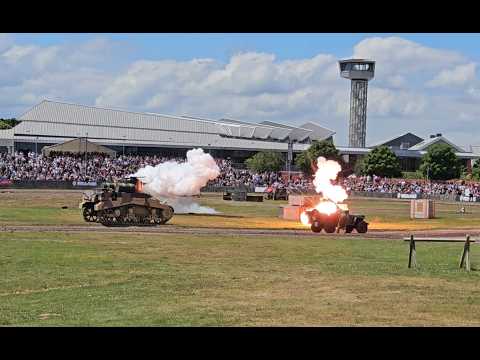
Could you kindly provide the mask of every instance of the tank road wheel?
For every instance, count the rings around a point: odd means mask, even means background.
[[[322,227],[320,223],[321,222],[315,221],[311,224],[311,230],[316,233],[317,233],[321,232],[322,228]]]
[[[134,207],[135,206],[129,205],[126,210],[125,218],[125,222],[126,226],[133,226],[137,224],[137,218],[135,214]]]
[[[168,205],[168,209],[165,209],[161,211],[162,216],[162,220],[161,220],[160,224],[164,224],[166,223],[173,217],[174,211],[173,207],[169,206]]]
[[[106,220],[105,216],[104,211],[100,211],[97,216],[98,218],[98,222],[102,224],[103,226]]]
[[[365,221],[361,220],[361,221],[357,223],[356,228],[356,229],[358,233],[366,233],[368,229],[368,225]]]
[[[152,217],[153,217],[154,224],[157,225],[162,224],[163,216],[162,218],[162,213],[161,209],[154,209]]]
[[[113,218],[112,216],[112,225],[115,226],[124,226],[125,224],[125,214],[126,212],[124,208],[118,208],[112,211]]]
[[[100,223],[105,226],[111,226],[110,220],[107,216],[103,215],[105,216],[101,216],[99,220]]]
[[[152,221],[153,221],[150,216],[146,215],[148,216],[144,216],[144,220],[143,221],[145,226],[150,226],[152,225]]]
[[[88,206],[83,208],[83,216],[85,221],[88,222],[96,222],[98,218],[97,219],[97,215],[93,207]]]
[[[102,225],[107,226],[109,227],[113,225],[113,211],[110,209],[109,209],[102,212],[99,217],[99,221]]]

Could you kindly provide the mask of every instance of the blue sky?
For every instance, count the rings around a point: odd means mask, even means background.
[[[186,33],[178,34],[140,34],[87,34],[73,33],[71,34],[18,34],[14,36],[20,44],[28,44],[35,43],[39,45],[48,46],[64,43],[83,42],[93,38],[104,37],[114,41],[122,40],[128,42],[135,48],[136,52],[129,54],[131,58],[143,58],[150,59],[173,58],[180,60],[185,60],[197,57],[210,57],[226,62],[230,56],[237,52],[246,51],[269,52],[275,53],[279,59],[300,58],[315,56],[319,51],[337,54],[340,58],[349,56],[354,45],[364,39],[375,36],[385,37],[397,36],[417,42],[426,46],[456,50],[475,58],[480,56],[480,34],[404,34],[400,33],[362,34],[348,34],[338,33],[326,34],[278,33],[274,34],[262,33],[243,33],[219,34],[215,33],[195,34]]]
[[[132,110],[215,118],[228,117],[249,121],[271,120],[298,125],[306,121],[314,121],[337,132],[335,140],[338,145],[346,145],[347,139],[349,83],[338,76],[337,60],[353,56],[371,58],[377,61],[376,78],[370,83],[367,128],[367,144],[410,131],[424,137],[439,131],[461,146],[479,143],[476,129],[480,113],[477,104],[480,99],[480,86],[476,69],[480,56],[480,34],[2,34],[0,38],[0,117],[17,116],[45,98],[62,101]]]

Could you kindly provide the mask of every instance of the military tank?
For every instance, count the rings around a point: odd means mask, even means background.
[[[103,183],[101,188],[94,191],[85,192],[79,207],[82,211],[83,217],[86,222],[98,222],[105,226],[152,226],[164,224],[172,218],[175,210],[170,206],[154,198],[150,195],[143,192],[143,184],[137,177],[129,177],[120,182],[108,183]]]

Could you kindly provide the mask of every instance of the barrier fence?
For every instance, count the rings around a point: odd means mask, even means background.
[[[76,189],[80,190],[85,189],[92,189],[99,185],[95,182],[91,182],[53,181],[10,181],[2,180],[0,183],[0,188],[37,189],[68,189],[72,190]],[[356,197],[366,197],[392,199],[428,199],[444,201],[469,202],[480,202],[480,197],[470,196],[462,196],[454,194],[433,195],[419,194],[386,193],[376,192],[367,192],[351,191],[349,195]],[[228,191],[232,192],[239,191],[253,193],[256,191],[254,184],[249,186],[206,186],[201,189],[202,192],[207,192],[215,193]],[[308,192],[299,192],[297,193],[310,194],[314,194],[313,190]]]
[[[0,188],[23,189],[91,189],[97,186],[97,182],[87,183],[83,182],[61,181],[46,181],[48,180],[31,181],[21,180],[23,181],[4,182],[0,183]]]

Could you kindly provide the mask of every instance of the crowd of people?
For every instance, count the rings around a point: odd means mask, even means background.
[[[0,153],[0,179],[15,181],[21,180],[38,181],[59,181],[96,182],[119,180],[135,172],[146,165],[154,166],[165,161],[174,160],[178,162],[185,161],[185,159],[160,156],[138,155],[123,155],[112,157],[97,153],[91,153],[87,156],[61,153],[51,153],[50,156],[38,155],[33,152],[26,153],[16,152],[12,154]],[[457,195],[475,197],[480,196],[480,183],[460,181],[434,182],[423,180],[392,179],[375,176],[358,176],[352,175],[346,178],[337,180],[348,192],[363,192],[392,193],[427,195]],[[231,187],[273,187],[286,188],[291,192],[298,192],[313,191],[312,180],[301,176],[294,176],[289,179],[276,172],[267,172],[259,173],[243,168],[237,168],[229,159],[215,159],[221,171],[219,176],[206,185],[212,186]]]
[[[52,152],[49,156],[39,155],[33,152],[24,153],[16,152],[12,154],[0,153],[0,178],[16,181],[20,180],[27,181],[63,181],[92,182],[115,181],[134,173],[139,169],[147,165],[155,166],[160,163],[172,160],[179,162],[186,161],[182,158],[141,155],[121,155],[117,157],[111,157],[97,153],[89,153],[86,157],[81,154],[77,155]],[[248,170],[235,168],[231,160],[221,159],[215,159],[221,171],[219,176],[214,180],[210,181],[207,185],[216,186],[239,187],[237,186],[252,187],[261,186],[286,187],[292,191],[305,191],[309,183],[306,179],[292,178],[291,181],[286,181],[276,172],[255,173]]]
[[[467,182],[462,180],[450,181],[434,181],[422,180],[396,179],[384,178],[376,176],[358,176],[352,175],[342,181],[341,182],[347,191],[367,192],[388,193],[392,194],[397,193],[403,194],[432,195],[455,195],[472,197],[476,197],[480,196],[480,183],[474,182]]]
[[[209,185],[218,186],[237,187],[241,186],[248,187],[271,187],[286,188],[292,192],[308,191],[312,186],[311,182],[306,178],[297,176],[293,176],[289,179],[277,172],[266,172],[260,173],[251,171],[247,169],[239,169],[234,167],[231,160],[221,159],[215,159],[221,171],[219,176],[215,180],[210,181]]]
[[[12,154],[0,153],[0,178],[5,178],[11,180],[48,181],[73,181],[88,182],[115,181],[134,173],[139,169],[147,165],[154,166],[168,160],[174,160],[183,161],[183,159],[170,158],[159,156],[123,155],[114,158],[98,153],[89,153],[88,156],[58,153],[51,153],[50,156],[38,155],[33,152],[26,153],[16,152]]]

